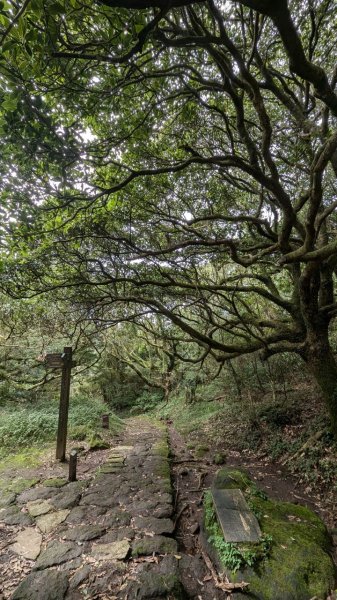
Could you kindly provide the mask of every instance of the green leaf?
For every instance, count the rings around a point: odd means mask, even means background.
[[[65,8],[61,3],[57,2],[56,2],[52,4],[48,9],[49,14],[54,15],[63,14],[66,12]]]
[[[8,24],[9,26],[10,21],[5,15],[1,14],[0,15],[0,24],[4,26],[4,27],[8,27]]]
[[[18,101],[18,97],[17,97],[13,95],[7,95],[2,103],[1,107],[6,111],[11,112],[15,111],[17,107]]]

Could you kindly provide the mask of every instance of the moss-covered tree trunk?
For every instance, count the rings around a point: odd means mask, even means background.
[[[330,266],[313,261],[304,268],[298,282],[299,311],[301,314],[300,318],[306,332],[303,356],[307,364],[308,370],[314,377],[322,390],[330,417],[333,434],[337,440],[337,365],[329,342],[329,326],[332,316],[328,308],[334,305],[333,272]]]
[[[329,343],[328,337],[322,332],[307,346],[306,361],[309,372],[314,376],[322,391],[329,412],[332,431],[337,440],[337,365]]]

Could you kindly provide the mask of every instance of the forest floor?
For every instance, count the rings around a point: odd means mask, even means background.
[[[228,596],[217,588],[207,565],[199,539],[204,491],[210,488],[215,473],[220,467],[214,461],[246,469],[260,488],[273,498],[307,505],[322,517],[333,535],[336,549],[337,540],[334,534],[336,513],[330,496],[308,492],[307,486],[288,474],[283,467],[257,452],[242,452],[226,447],[226,443],[210,445],[210,424],[198,433],[198,447],[179,433],[170,421],[155,422],[147,417],[126,419],[126,428],[117,436],[107,437],[110,448],[89,452],[84,443],[78,466],[78,483],[67,483],[67,464],[55,462],[52,449],[35,454],[29,467],[19,466],[14,461],[5,468],[0,465],[2,485],[0,522],[0,600],[49,600],[44,577],[54,577],[54,590],[49,599],[129,600],[162,597],[164,584],[168,598],[179,598],[181,582],[189,597],[198,600],[222,600]]]
[[[334,543],[334,559],[337,565],[337,445],[330,433],[323,403],[318,395],[314,395],[311,387],[296,389],[287,403],[282,399],[275,401],[259,399],[254,405],[248,406],[240,401],[232,401],[225,397],[220,400],[209,400],[206,395],[194,404],[173,401],[155,413],[171,423],[171,437],[172,451],[178,458],[184,447],[188,450],[193,461],[187,464],[173,465],[180,497],[184,495],[184,488],[200,489],[199,495],[208,487],[214,474],[222,465],[246,469],[249,475],[264,492],[272,499],[302,504],[315,511],[324,521]],[[182,518],[182,525],[186,519],[186,511]]]
[[[217,471],[221,466],[214,464],[214,450],[204,444],[205,451],[202,458],[195,458],[195,454],[187,449],[185,439],[171,425],[170,432],[172,459],[172,470],[174,481],[176,504],[176,511],[180,515],[177,530],[177,536],[182,548],[189,551],[198,549],[198,539],[194,534],[197,528],[195,523],[200,523],[199,517],[200,513],[199,509],[204,492],[211,487],[212,482]],[[297,478],[288,473],[282,465],[252,452],[248,454],[226,449],[225,466],[244,469],[261,490],[265,492],[271,499],[299,504],[306,506],[318,514],[325,523],[330,532],[333,543],[333,557],[337,567],[337,551],[336,506],[330,497],[324,495],[318,490],[314,493],[307,491],[307,485],[299,482]]]

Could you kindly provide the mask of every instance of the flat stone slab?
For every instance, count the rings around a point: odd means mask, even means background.
[[[112,474],[120,472],[120,471],[123,466],[123,464],[117,463],[107,463],[109,464],[104,464],[101,468],[100,466],[99,472],[105,474]]]
[[[91,554],[95,559],[100,560],[124,560],[127,556],[129,552],[130,548],[130,544],[127,540],[123,539],[123,540],[110,543],[106,544],[100,544],[92,548]]]
[[[145,517],[134,517],[134,525],[137,529],[142,530],[156,534],[172,534],[174,529],[174,524],[172,520],[167,518],[163,518]]]
[[[86,580],[90,573],[91,569],[89,565],[84,565],[83,567],[74,574],[70,581],[70,585],[69,586],[71,590],[77,588],[82,583]]]
[[[65,573],[47,569],[49,570],[38,573],[34,572],[27,576],[20,584],[11,597],[11,600],[63,600],[68,588],[68,578]]]
[[[29,513],[32,517],[36,517],[41,515],[46,514],[52,510],[52,506],[50,504],[47,500],[38,500],[40,499],[29,502],[27,502],[27,508]]]
[[[113,510],[106,512],[102,520],[102,523],[105,528],[120,527],[129,525],[131,521],[131,515],[129,512],[118,509],[113,509]]]
[[[49,487],[36,487],[26,490],[18,495],[16,500],[18,504],[24,504],[28,502],[36,500],[47,499],[51,497],[55,494],[59,492],[59,488]]]
[[[97,538],[101,536],[105,533],[105,528],[95,525],[80,525],[68,530],[65,533],[64,538],[68,540],[79,541],[88,541]]]
[[[81,493],[76,489],[70,489],[66,488],[61,492],[54,496],[50,501],[53,507],[57,509],[65,509],[72,508],[79,503],[81,497]]]
[[[106,508],[100,507],[94,507],[89,505],[87,506],[77,506],[73,508],[70,512],[69,516],[67,518],[67,523],[74,524],[80,524],[84,521],[91,522],[101,517],[106,513]]]
[[[160,504],[154,509],[152,513],[154,517],[161,518],[168,518],[172,516],[173,512],[173,508],[172,504]]]
[[[8,506],[14,503],[16,498],[16,494],[9,492],[1,492],[0,495],[0,507],[3,507]]]
[[[214,489],[212,491],[212,495],[217,516],[226,542],[256,542],[260,540],[261,532],[257,519],[249,507],[240,489]]]
[[[113,505],[113,501],[111,493],[111,490],[98,489],[96,488],[91,491],[84,494],[80,502],[80,505],[91,505],[105,507],[110,507]]]
[[[55,512],[44,515],[36,519],[36,523],[39,529],[44,533],[49,533],[54,529],[61,523],[66,520],[71,510],[61,510]]]
[[[112,450],[111,455],[114,455],[114,452],[123,452],[123,453],[132,451],[134,447],[135,446],[121,445],[120,446],[114,447]]]
[[[131,527],[123,527],[111,530],[100,538],[97,542],[101,544],[105,544],[118,541],[125,539],[129,541],[134,539],[136,531]]]
[[[108,460],[108,462],[119,463],[123,463],[125,459],[125,458],[122,454],[118,453],[114,454],[110,454]]]
[[[166,556],[157,563],[152,563],[150,569],[145,569],[138,572],[136,577],[130,579],[125,589],[125,597],[130,599],[144,600],[174,599],[176,600],[187,597],[183,590],[179,580],[179,565],[180,561],[173,556]],[[198,596],[199,600],[204,600],[204,596]],[[218,598],[221,596],[215,596]]]
[[[132,545],[132,556],[135,557],[143,555],[148,556],[154,554],[176,554],[178,550],[177,542],[172,538],[167,537],[159,535],[156,535],[152,537],[146,537],[139,540],[135,540]]]
[[[10,525],[17,525],[28,526],[32,524],[33,520],[27,513],[21,512],[19,508],[15,505],[12,505],[0,510],[0,518],[5,524]]]
[[[66,542],[64,543],[56,541],[52,541],[47,547],[45,551],[41,553],[36,563],[35,568],[37,570],[41,570],[55,565],[59,565],[65,562],[70,561],[75,558],[76,558],[81,554],[83,549],[79,546],[71,542]]]
[[[36,559],[40,553],[42,540],[42,535],[38,532],[33,527],[29,527],[18,533],[15,539],[15,543],[9,547],[15,553],[24,558],[32,560],[36,560]]]

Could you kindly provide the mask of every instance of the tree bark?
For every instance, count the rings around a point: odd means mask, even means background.
[[[307,345],[306,360],[308,370],[314,376],[322,391],[330,417],[331,424],[331,428],[335,438],[337,439],[337,365],[328,340],[328,333],[323,331],[316,334],[315,336],[311,335],[311,338]]]

